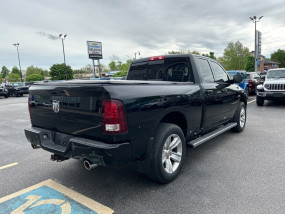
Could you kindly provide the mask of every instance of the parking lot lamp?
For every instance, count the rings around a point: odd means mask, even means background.
[[[254,57],[255,72],[257,72],[257,45],[256,30],[256,23],[260,21],[263,16],[260,16],[257,21],[257,17],[255,16],[251,17],[249,17],[255,25],[255,37],[254,52],[255,52]]]
[[[64,39],[65,39],[67,35],[66,33],[63,37],[63,34],[60,34],[59,37],[62,41],[63,53],[64,59],[65,71],[66,81],[67,79],[67,74],[66,65],[65,54],[64,43]]]
[[[18,48],[19,47],[19,43],[15,43],[13,44],[17,49],[18,59],[20,71],[21,82],[23,82],[22,74],[21,69],[20,60]]]
[[[135,61],[136,60],[136,56],[137,54],[140,55],[140,51],[134,53],[135,57]]]

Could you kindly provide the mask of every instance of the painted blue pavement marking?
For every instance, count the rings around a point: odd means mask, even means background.
[[[47,213],[58,214],[62,213],[63,214],[85,213],[96,214],[110,214],[114,212],[113,210],[109,208],[66,187],[51,180],[47,180],[33,186],[7,196],[0,198],[0,214],[4,214],[8,213],[15,214],[24,214],[22,213],[31,214],[36,214],[38,213],[43,214]]]
[[[22,205],[28,202],[29,200],[29,196],[33,196],[31,198],[35,198],[34,203],[25,209],[24,212],[28,214],[34,214],[39,213],[43,214],[48,213],[59,214],[65,211],[61,207],[60,205],[64,205],[66,203],[70,204],[71,210],[70,214],[81,213],[92,213],[97,214],[97,212],[93,211],[86,207],[78,203],[74,200],[55,190],[46,186],[43,186],[39,188],[31,191],[9,200],[0,204],[0,213],[6,214],[12,212]],[[59,205],[51,203],[50,199],[55,199],[59,201]],[[32,206],[44,200],[47,203],[41,204],[37,206]],[[34,197],[38,195],[40,197]],[[66,207],[70,208],[67,205]]]

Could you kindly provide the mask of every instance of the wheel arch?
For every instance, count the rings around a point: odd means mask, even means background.
[[[171,123],[176,125],[180,127],[186,139],[187,131],[187,127],[188,129],[187,122],[185,115],[181,112],[176,110],[169,112],[164,115],[159,122],[158,126],[161,123]]]

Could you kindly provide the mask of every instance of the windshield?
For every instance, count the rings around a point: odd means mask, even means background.
[[[232,79],[235,74],[236,73],[229,72],[228,74],[231,79]]]
[[[17,86],[15,87],[20,86],[25,86],[25,84],[23,83],[10,83],[11,86]]]
[[[285,78],[285,70],[271,70],[273,71],[268,71],[267,76],[267,78]]]

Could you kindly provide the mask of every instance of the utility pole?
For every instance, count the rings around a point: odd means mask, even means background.
[[[257,17],[255,16],[252,17],[249,17],[255,25],[255,38],[254,53],[255,51],[254,56],[255,72],[257,72],[257,42],[256,27],[256,23],[260,21],[263,16],[259,17],[257,21]]]
[[[61,33],[59,36],[59,37],[62,41],[63,51],[64,59],[65,70],[66,82],[67,80],[67,74],[66,65],[65,54],[64,45],[64,41],[63,40],[66,38],[67,34],[64,35],[64,37]]]
[[[13,44],[17,49],[18,59],[20,71],[21,82],[23,82],[22,72],[21,69],[20,60],[18,48],[19,47],[19,43],[15,43]]]

